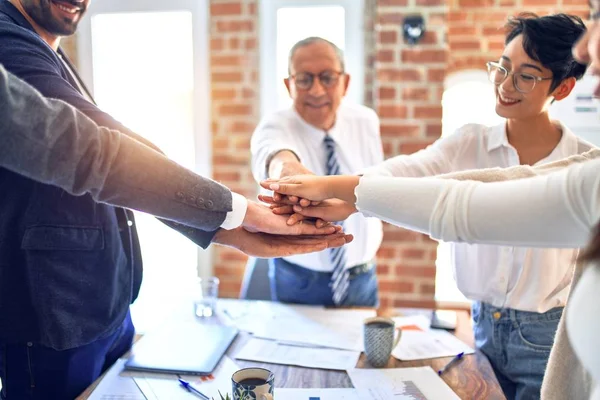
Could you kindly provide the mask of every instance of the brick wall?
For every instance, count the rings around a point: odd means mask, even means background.
[[[441,134],[441,100],[445,74],[465,69],[483,68],[486,61],[497,59],[503,47],[503,25],[507,17],[525,10],[536,12],[541,15],[553,12],[568,12],[587,18],[588,6],[586,0],[365,0],[365,103],[377,111],[381,119],[381,130],[386,158],[398,154],[409,154],[435,141]],[[211,107],[213,142],[213,163],[214,179],[253,199],[257,190],[249,169],[249,142],[251,134],[259,118],[259,103],[258,0],[210,0],[210,37]],[[422,235],[396,228],[386,224],[384,242],[378,254],[378,273],[381,284],[382,305],[432,305],[435,286],[436,243]],[[222,247],[215,247],[215,272],[222,280],[222,295],[234,297],[238,295],[247,258],[239,253]],[[420,12],[426,19],[427,32],[421,43],[414,47],[404,44],[401,28],[404,15]],[[75,56],[75,41],[66,42],[70,55]]]
[[[258,64],[259,65],[257,0],[210,0],[210,46],[211,94],[212,100],[211,107],[213,142],[213,178],[249,198],[255,198],[257,190],[250,168],[250,137],[258,121],[260,109]],[[247,257],[236,251],[215,245],[215,273],[221,280],[221,295],[237,298]]]

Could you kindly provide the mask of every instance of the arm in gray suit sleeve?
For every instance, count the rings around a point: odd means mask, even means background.
[[[40,182],[57,186],[74,195],[91,194],[96,201],[139,210],[163,217],[171,221],[164,221],[204,247],[208,245],[214,234],[224,220],[232,205],[231,191],[219,183],[197,175],[173,162],[157,151],[117,131],[97,126],[93,121],[72,107],[61,101],[45,99],[36,90],[5,71],[0,64],[0,166]],[[188,227],[198,228],[203,231],[196,231]]]

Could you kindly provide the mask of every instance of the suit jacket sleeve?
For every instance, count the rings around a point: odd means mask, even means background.
[[[43,98],[35,89],[6,72],[0,64],[0,130],[0,166],[40,182],[57,186],[74,195],[91,194],[96,201],[135,209],[168,218],[169,223],[180,228],[187,237],[194,238],[196,233],[189,226],[206,231],[218,229],[230,208],[228,201],[231,197],[230,191],[220,184],[197,175],[179,165],[153,149],[115,130],[97,126],[92,120],[62,101]]]
[[[159,152],[161,151],[155,145],[133,132],[89,101],[71,85],[64,75],[61,69],[61,62],[56,53],[43,43],[39,37],[26,29],[4,23],[0,27],[0,37],[3,44],[0,48],[0,62],[7,70],[25,81],[38,90],[43,96],[53,99],[60,99],[70,104],[101,126],[120,131],[123,135],[154,149]],[[194,231],[188,226],[161,219],[162,222],[179,231],[199,245],[205,248],[209,245],[220,224],[208,231]],[[229,190],[219,185],[219,192],[228,194],[219,197],[219,206],[231,212],[232,202],[232,197]],[[224,220],[226,213],[218,213],[213,215]],[[153,167],[152,171],[157,171]],[[188,201],[193,197],[188,197]]]

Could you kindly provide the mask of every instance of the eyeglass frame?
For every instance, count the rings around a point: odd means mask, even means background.
[[[518,72],[522,75],[525,75],[533,79],[534,83],[532,87],[529,91],[524,91],[518,88],[516,75],[514,71],[510,71],[499,63],[494,61],[490,61],[485,64],[488,70],[488,78],[490,82],[496,85],[500,85],[505,82],[509,75],[512,75],[513,85],[515,89],[519,92],[524,94],[531,93],[535,88],[537,82],[541,82],[547,80],[551,80],[555,77],[549,77],[545,78],[536,76],[528,73]],[[491,67],[494,67],[506,71],[505,77],[501,82],[497,83],[491,79]]]
[[[331,88],[335,86],[339,81],[342,76],[346,75],[346,71],[326,70],[316,74],[308,72],[301,72],[297,74],[289,74],[288,79],[294,80],[294,84],[297,89],[304,90],[311,90],[315,82],[315,78],[319,78],[318,79],[321,85],[325,88]],[[298,87],[297,82],[296,76],[300,74],[305,74],[309,76],[311,80],[310,86],[306,87]],[[336,75],[335,80],[330,86],[324,84],[321,78],[321,76],[326,73],[332,73]]]

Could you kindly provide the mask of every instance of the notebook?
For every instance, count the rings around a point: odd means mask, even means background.
[[[195,322],[185,322],[187,323],[168,324],[155,331],[149,332],[133,346],[132,354],[125,364],[125,369],[139,371],[169,373],[187,375],[210,375],[237,335],[238,330],[232,327],[213,325],[208,325]]]

